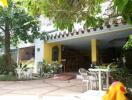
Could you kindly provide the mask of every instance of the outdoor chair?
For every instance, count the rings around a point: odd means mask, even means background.
[[[98,87],[98,78],[96,73],[90,72],[87,70],[83,68],[81,68],[80,67],[79,72],[81,75],[83,79],[82,80],[82,92],[83,90],[84,82],[85,84],[86,82],[87,90],[92,89],[90,90],[95,89],[99,88]]]
[[[102,85],[102,86],[106,85],[106,79],[107,77],[106,72],[101,72]]]
[[[99,85],[98,80],[99,82],[98,77],[98,73],[94,72],[92,72],[88,71],[89,78],[90,82],[90,88],[91,90],[99,88],[98,87],[98,83]]]
[[[98,89],[99,88],[99,69],[101,69],[101,68],[99,68],[99,67],[95,68],[95,71],[92,71],[90,70],[90,72],[93,77],[93,78],[91,79],[93,84],[92,84],[93,86],[91,86],[92,89],[94,88],[94,89]],[[106,86],[107,86],[107,73],[105,71],[101,71],[101,89],[103,89],[104,86],[105,86],[105,88],[107,88]],[[97,70],[96,70],[97,69]]]
[[[82,77],[82,91],[83,93],[83,89],[84,83],[86,83],[87,89],[88,91],[90,84],[90,82],[88,74],[86,69],[82,68],[81,69],[80,67],[79,72]]]

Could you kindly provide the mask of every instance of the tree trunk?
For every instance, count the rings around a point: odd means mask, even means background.
[[[6,20],[5,25],[5,51],[4,49],[5,53],[5,66],[8,73],[11,69],[11,60],[10,47],[10,33],[8,20]]]

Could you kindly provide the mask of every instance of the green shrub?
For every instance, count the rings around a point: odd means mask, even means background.
[[[125,49],[124,54],[126,58],[126,67],[130,69],[132,73],[131,65],[132,67],[132,60],[131,62],[132,56],[132,49],[128,49],[130,50],[126,50]]]
[[[127,89],[127,94],[126,95],[128,99],[128,100],[132,100],[132,91],[129,89]]]
[[[0,74],[6,73],[5,60],[5,59],[4,55],[1,55],[0,58]]]
[[[62,70],[62,66],[57,62],[52,62],[51,65],[51,70],[53,70],[53,73],[56,74],[61,72]]]
[[[17,80],[16,76],[8,75],[0,75],[0,81],[16,81]]]
[[[15,70],[14,66],[15,62],[11,59],[11,62],[10,71],[8,71],[6,66],[5,65],[6,61],[5,63],[5,55],[0,55],[0,74],[5,74],[6,75],[12,73],[14,74],[15,73],[14,68]]]
[[[20,63],[18,64],[14,64],[14,69],[19,68],[23,70],[23,71],[27,71],[29,68],[28,69],[27,64],[24,64]]]
[[[37,80],[41,78],[36,77],[32,79],[25,79],[21,78],[23,79],[18,79],[16,76],[12,75],[0,75],[0,81],[22,81],[33,80]]]
[[[131,75],[130,70],[125,67],[120,67],[122,68],[115,68],[111,70],[111,74],[114,80],[117,80],[123,83],[124,83],[124,84],[127,88],[132,87],[132,73]]]
[[[48,64],[46,60],[43,60],[42,64],[41,62],[42,66],[41,64],[42,68],[40,68],[40,76],[45,76],[46,74],[46,77],[50,77],[54,75],[55,74],[59,73],[61,70],[61,65],[59,63],[55,62],[54,62],[50,64]]]
[[[132,89],[130,92],[130,88],[132,88],[132,76],[131,72],[128,68],[124,67],[120,67],[122,68],[115,68],[111,69],[111,74],[113,78],[113,80],[116,80],[121,82],[126,86],[127,92],[126,96],[128,97],[128,100],[132,100]]]

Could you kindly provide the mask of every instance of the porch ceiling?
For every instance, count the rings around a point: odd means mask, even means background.
[[[77,49],[83,49],[85,50],[90,49],[90,40],[94,38],[95,39],[99,40],[99,47],[102,48],[110,47],[111,45],[111,47],[114,46],[119,46],[123,45],[130,34],[132,34],[132,28],[131,30],[127,30],[115,32],[106,34],[100,34],[92,36],[84,37],[73,39],[63,41],[59,42],[63,45],[71,47]]]

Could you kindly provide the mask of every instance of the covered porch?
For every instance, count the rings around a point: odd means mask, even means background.
[[[125,25],[119,24],[118,26],[114,26],[114,25],[110,27],[102,27],[105,29],[98,29],[94,30],[90,29],[90,31],[88,30],[82,30],[78,32],[68,33],[64,33],[56,35],[55,34],[56,38],[52,35],[48,38],[47,39],[44,44],[44,59],[48,60],[49,63],[53,61],[58,61],[63,64],[63,71],[66,72],[74,71],[78,71],[78,69],[82,67],[87,69],[93,65],[107,65],[115,60],[119,59],[123,56],[122,53],[122,48],[123,46],[126,42],[130,34],[132,34],[132,27],[129,25]],[[56,46],[56,50],[55,48]]]

